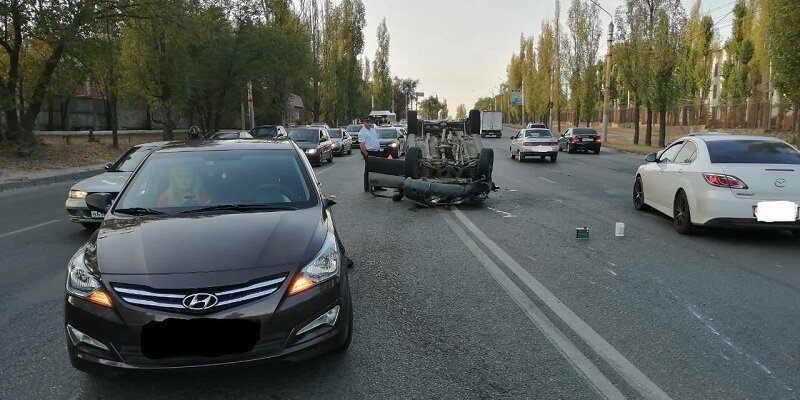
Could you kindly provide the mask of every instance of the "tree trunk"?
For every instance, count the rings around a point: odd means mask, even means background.
[[[653,111],[651,107],[647,105],[646,112],[646,126],[645,141],[645,145],[650,146],[652,145],[652,133],[653,115]]]
[[[170,141],[174,140],[173,123],[173,115],[171,107],[167,106],[165,109],[165,117],[163,121],[163,140]]]
[[[66,131],[70,130],[69,112],[69,108],[71,101],[71,97],[68,97],[60,106],[60,129]]]
[[[48,100],[48,115],[47,130],[50,131],[54,130],[54,113],[52,101],[51,99],[49,102]]]
[[[638,103],[636,103],[634,111],[633,121],[634,131],[633,143],[638,146],[640,137],[640,109],[641,105]]]
[[[110,126],[112,133],[112,147],[116,149],[119,148],[118,133],[119,128],[118,103],[117,97],[115,89],[111,88],[109,91],[109,102],[110,108],[109,112],[111,116],[110,121]]]
[[[665,147],[666,133],[666,124],[667,126],[666,115],[667,112],[666,107],[662,106],[659,111],[660,113],[659,135],[658,140],[658,146],[662,148]]]

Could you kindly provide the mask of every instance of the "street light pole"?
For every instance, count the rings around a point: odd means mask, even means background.
[[[602,141],[607,143],[608,135],[608,131],[610,108],[610,95],[611,73],[612,49],[614,25],[612,21],[609,25],[607,44],[607,49],[605,71],[604,109],[603,118],[603,132]]]

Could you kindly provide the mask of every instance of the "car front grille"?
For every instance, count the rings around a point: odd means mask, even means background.
[[[286,278],[285,274],[248,282],[243,284],[219,287],[190,289],[154,289],[146,286],[112,283],[111,285],[118,296],[128,303],[136,306],[153,309],[166,310],[174,312],[195,313],[213,312],[239,305],[267,297],[278,290]],[[188,308],[184,304],[184,299],[195,294],[212,295],[217,299],[213,306],[201,310]]]

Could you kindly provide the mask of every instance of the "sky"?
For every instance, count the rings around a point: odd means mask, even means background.
[[[470,110],[478,98],[490,96],[493,89],[496,93],[500,84],[506,78],[506,67],[513,53],[518,52],[520,35],[538,37],[543,18],[555,19],[555,0],[363,0],[366,9],[367,25],[364,30],[366,42],[364,54],[373,61],[377,45],[376,32],[382,18],[386,17],[390,40],[390,68],[393,77],[420,79],[419,91],[447,100],[449,112],[454,115],[457,106],[462,103]],[[724,38],[730,34],[731,11],[736,1],[730,0],[703,0],[701,10],[709,12]],[[623,4],[623,0],[598,0],[599,4],[613,15],[617,7]],[[561,0],[561,24],[565,25],[570,0]],[[610,17],[601,11],[599,15],[604,32],[601,41],[605,40]],[[681,0],[688,12],[695,0]],[[606,52],[606,43],[600,45],[600,58]]]

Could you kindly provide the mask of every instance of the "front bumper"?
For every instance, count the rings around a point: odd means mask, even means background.
[[[380,153],[380,157],[387,157],[391,154],[393,158],[397,158],[400,157],[400,150],[399,146],[395,147],[381,146],[379,151]]]
[[[304,152],[307,158],[311,164],[317,164],[321,162],[320,152],[318,151],[314,153],[312,153]]]
[[[301,361],[329,351],[341,346],[350,330],[351,307],[347,277],[333,279],[297,295],[286,297],[285,292],[293,276],[289,276],[280,290],[265,298],[222,311],[203,315],[170,312],[144,308],[127,303],[114,292],[106,288],[112,296],[114,305],[111,309],[99,306],[68,294],[65,300],[65,329],[68,325],[102,344],[107,350],[81,342],[76,343],[73,336],[67,331],[68,352],[73,362],[104,370],[119,371],[190,369],[208,367],[246,364],[271,360]],[[256,342],[248,351],[216,356],[184,355],[159,358],[148,357],[143,350],[145,329],[168,320],[210,319],[216,321],[245,321],[260,328]],[[336,306],[340,306],[337,320],[333,326],[323,326],[298,335],[299,330],[318,317]],[[219,345],[209,341],[209,346]]]
[[[65,203],[65,207],[69,215],[70,221],[76,223],[100,223],[104,220],[104,215],[101,215],[97,212],[93,215],[92,211],[88,209],[84,199],[78,199],[68,198]]]

